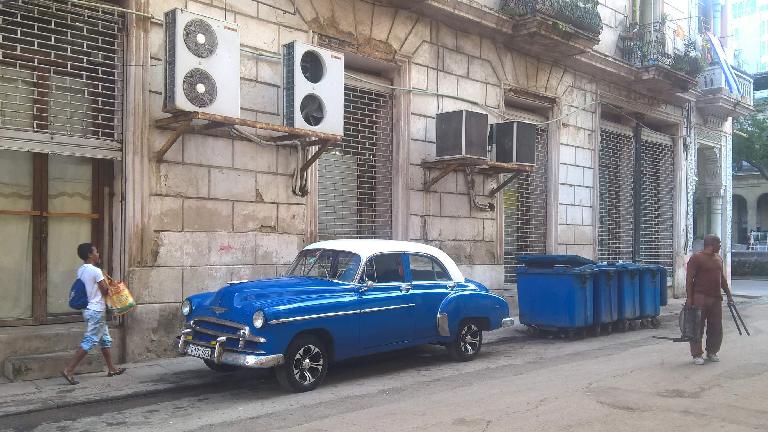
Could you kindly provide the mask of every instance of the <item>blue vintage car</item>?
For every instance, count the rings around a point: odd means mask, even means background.
[[[181,307],[186,323],[180,335],[178,348],[180,353],[200,358],[214,371],[228,371],[239,367],[274,368],[280,385],[291,391],[313,390],[324,380],[330,362],[348,358],[424,344],[440,344],[446,346],[451,357],[461,362],[475,358],[481,350],[484,332],[513,324],[506,301],[477,282],[464,278],[453,260],[437,248],[417,243],[382,240],[334,240],[312,244],[301,251],[284,277],[251,281],[234,281],[217,291],[193,295],[184,300]]]

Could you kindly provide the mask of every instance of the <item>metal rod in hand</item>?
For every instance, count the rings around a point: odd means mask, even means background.
[[[737,316],[744,330],[748,336],[751,336],[749,331],[737,308],[736,308],[735,304],[731,304],[731,305]]]
[[[728,305],[731,315],[738,331],[739,335],[741,335],[743,334],[738,322],[735,314],[734,311],[732,303],[729,302]]]

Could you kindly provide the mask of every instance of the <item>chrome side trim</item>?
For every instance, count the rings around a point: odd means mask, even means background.
[[[513,318],[503,318],[501,322],[501,327],[511,327],[513,326],[515,322]]]
[[[325,318],[357,314],[378,312],[383,311],[411,307],[415,307],[415,304],[404,304],[402,305],[391,306],[350,311],[339,312],[320,314],[308,315],[288,318],[271,320],[267,323],[272,324],[277,324],[290,322],[310,320],[312,319]]]
[[[361,313],[369,313],[382,311],[398,309],[403,308],[414,307],[417,305],[413,304],[404,304],[402,305],[390,306],[384,307],[365,309],[358,311]]]
[[[360,311],[357,310],[353,311],[349,311],[329,313],[301,316],[289,318],[279,319],[275,319],[268,322],[270,324],[277,324],[291,322],[308,320],[322,318],[350,315],[360,313]]]
[[[440,336],[450,336],[450,333],[448,315],[445,313],[441,313],[437,315],[437,323],[438,331]]]

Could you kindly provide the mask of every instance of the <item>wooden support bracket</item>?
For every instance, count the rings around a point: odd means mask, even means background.
[[[490,190],[487,196],[491,198],[495,196],[499,192],[502,190],[519,176],[522,172],[515,172],[510,175],[502,182],[497,186]]]
[[[433,178],[425,182],[423,188],[425,191],[429,191],[434,185],[453,171],[457,169],[459,165],[453,164],[448,164]]]
[[[157,159],[162,160],[166,154],[177,140],[188,130],[190,129],[192,123],[192,119],[185,121],[178,125],[176,129],[172,133],[166,140],[161,148],[157,153]]]
[[[342,136],[309,130],[299,129],[278,124],[268,123],[245,119],[223,116],[200,112],[181,112],[165,118],[155,120],[155,126],[159,129],[172,131],[171,135],[167,138],[163,145],[157,153],[157,157],[160,161],[167,153],[180,136],[188,132],[202,133],[220,136],[228,131],[216,131],[214,130],[236,126],[241,126],[251,128],[257,131],[269,131],[274,134],[253,134],[264,143],[276,144],[299,141],[308,146],[318,145],[322,148],[310,158],[305,170],[314,162],[315,162],[331,143],[341,141]]]
[[[328,140],[324,140],[319,149],[314,152],[312,156],[308,158],[308,159],[303,165],[300,169],[303,176],[309,169],[319,158],[328,148],[332,142]]]

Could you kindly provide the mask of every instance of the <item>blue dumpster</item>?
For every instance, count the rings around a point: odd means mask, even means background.
[[[593,312],[594,305],[593,296],[593,284],[595,268],[592,264],[575,267],[557,264],[546,266],[543,258],[532,258],[537,265],[528,265],[531,261],[524,256],[517,259],[526,266],[518,269],[518,296],[520,323],[543,330],[570,331],[591,327],[594,321]]]
[[[660,285],[661,289],[660,296],[660,305],[665,307],[668,303],[668,299],[667,282],[668,282],[667,275],[667,270],[664,266],[660,266]]]
[[[640,313],[639,265],[631,263],[619,263],[614,265],[618,272],[618,311],[617,318],[622,329],[625,329],[628,321],[639,319]]]
[[[640,319],[656,317],[660,314],[660,298],[661,294],[659,266],[653,265],[639,264],[639,271],[640,309],[639,315]]]
[[[612,329],[611,324],[618,319],[618,270],[612,266],[605,264],[597,264],[593,283],[594,289],[594,323],[597,331],[602,324],[609,333]]]

